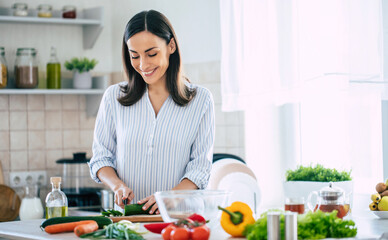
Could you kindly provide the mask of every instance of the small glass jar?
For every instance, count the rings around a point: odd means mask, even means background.
[[[13,10],[13,15],[16,16],[27,16],[28,14],[28,5],[24,3],[15,3],[13,6],[14,12]]]
[[[63,7],[62,12],[62,17],[65,18],[72,18],[72,19],[76,18],[76,7],[71,5],[67,5]]]
[[[35,48],[18,48],[17,51],[15,65],[15,86],[18,88],[34,88],[38,86],[38,63],[36,53],[37,55]]]
[[[5,88],[7,85],[7,65],[5,57],[5,51],[4,47],[0,47],[0,88]]]
[[[48,4],[42,4],[40,5],[39,5],[37,9],[38,11],[38,17],[51,18],[52,16],[52,6]]]

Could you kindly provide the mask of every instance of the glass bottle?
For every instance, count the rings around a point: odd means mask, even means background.
[[[4,47],[0,47],[0,88],[3,88],[7,86],[7,65],[5,57],[5,52]]]
[[[23,199],[22,200],[21,205],[19,210],[19,214],[20,220],[39,219],[43,218],[43,206],[41,200],[38,196],[38,186],[36,185],[29,185],[25,187],[25,195]]]
[[[47,64],[47,88],[50,89],[60,89],[61,87],[61,66],[57,58],[56,49],[53,47],[51,47],[50,55],[50,59],[48,63]]]
[[[52,186],[52,191],[47,195],[46,200],[46,219],[48,219],[54,217],[63,217],[68,215],[68,201],[66,195],[60,190],[61,178],[62,177],[51,177],[50,179]]]
[[[15,86],[18,88],[33,88],[37,87],[38,83],[38,65],[35,48],[17,48],[17,54],[15,64]]]

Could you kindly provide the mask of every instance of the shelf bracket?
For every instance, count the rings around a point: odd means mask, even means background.
[[[103,23],[102,25],[103,19],[103,8],[101,7],[94,7],[96,8],[85,9],[83,13],[84,17],[88,19],[92,19],[99,20],[101,24],[91,25],[83,25],[83,45],[84,49],[91,49],[94,45],[97,40],[98,36],[99,36],[103,29]]]

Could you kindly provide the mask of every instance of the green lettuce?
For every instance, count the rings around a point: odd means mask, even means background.
[[[319,210],[315,212],[309,212],[298,216],[298,239],[313,239],[336,238],[349,238],[357,236],[357,229],[353,220],[343,220],[337,217],[337,212],[336,210],[330,213],[323,212]],[[268,211],[259,216],[261,217],[253,224],[249,225],[245,228],[244,235],[248,240],[267,240],[267,215]],[[284,211],[278,210],[280,213],[280,219],[281,239],[285,240],[284,231],[285,233],[284,224]]]

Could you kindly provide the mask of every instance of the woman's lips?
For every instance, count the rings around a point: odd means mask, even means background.
[[[157,68],[156,68],[152,70],[147,72],[143,71],[144,76],[148,77],[152,76],[155,71]]]

